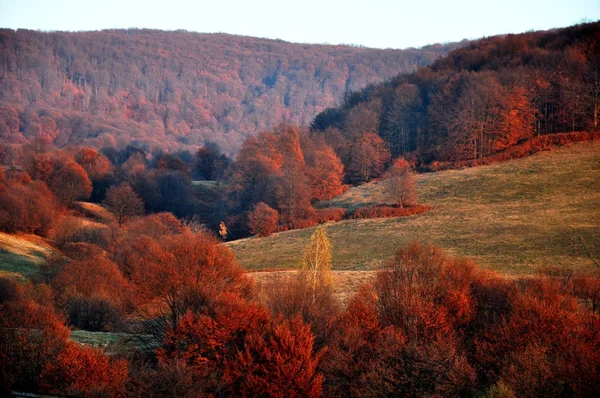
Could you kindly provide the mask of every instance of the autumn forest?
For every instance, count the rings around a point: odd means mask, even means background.
[[[579,204],[589,212],[589,222],[572,229],[572,244],[585,249],[585,266],[562,267],[550,262],[515,273],[479,264],[455,246],[438,247],[426,241],[397,245],[392,256],[374,267],[342,267],[330,230],[335,225],[350,234],[359,227],[395,220],[400,231],[409,220],[433,220],[439,209],[420,195],[430,176],[504,164],[568,148],[598,147],[600,115],[600,22],[588,22],[561,29],[496,36],[401,50],[380,50],[348,45],[311,45],[233,35],[138,29],[83,32],[0,31],[0,395],[23,393],[88,397],[207,396],[332,397],[431,396],[510,397],[591,397],[600,395],[600,275],[598,267],[600,196],[582,197]],[[257,251],[266,242],[271,260],[281,252],[273,237],[295,240],[294,269],[243,268],[235,247]],[[597,150],[591,166],[596,173],[586,183],[595,188],[600,180]],[[341,274],[357,277],[340,295]],[[439,195],[462,195],[447,182]],[[535,201],[535,192],[523,190],[523,201]],[[465,218],[478,218],[479,201]],[[365,192],[377,192],[377,200],[365,199]],[[500,194],[486,207],[507,199]],[[457,233],[451,240],[472,239]],[[361,205],[345,205],[341,197]],[[522,173],[541,173],[532,167]]]

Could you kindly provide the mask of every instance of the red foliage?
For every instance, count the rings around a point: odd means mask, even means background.
[[[277,227],[278,219],[278,212],[263,202],[259,202],[248,215],[248,225],[252,233],[262,237],[270,236],[274,232]]]
[[[75,201],[88,199],[92,191],[92,185],[85,170],[81,166],[71,159],[67,159],[56,166],[50,177],[49,184],[49,188],[54,192],[60,203],[67,206]]]
[[[40,375],[40,389],[46,393],[74,396],[114,396],[123,390],[125,382],[128,376],[127,361],[123,360],[112,361],[102,353],[90,347],[82,347],[69,341],[54,360],[46,363]]]
[[[316,200],[329,200],[336,196],[341,194],[349,188],[342,183],[344,176],[344,166],[331,147],[324,145],[318,149],[313,156],[310,166],[306,171],[311,187],[311,197]]]
[[[332,207],[330,208],[316,209],[315,214],[315,218],[316,222],[320,224],[331,221],[336,222],[343,220],[346,216],[346,209]]]
[[[0,185],[0,230],[12,233],[19,231],[29,233],[34,233],[45,236],[54,224],[58,211],[58,204],[52,192],[40,181],[37,181],[24,184],[15,183],[11,185],[5,186]]]
[[[247,337],[243,348],[234,360],[227,363],[226,367],[225,378],[231,380],[231,391],[234,396],[304,397],[318,397],[322,395],[323,376],[317,370],[320,361],[323,353],[314,353],[313,348],[314,339],[309,326],[304,324],[298,317],[272,326],[265,330],[255,330]]]
[[[57,301],[64,310],[71,324],[87,330],[105,330],[108,326],[118,327],[122,316],[133,309],[133,288],[123,276],[118,267],[103,254],[79,260],[74,260],[66,264],[62,270],[52,282],[57,295]]]

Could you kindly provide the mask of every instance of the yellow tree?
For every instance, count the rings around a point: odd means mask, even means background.
[[[314,301],[317,288],[321,286],[328,286],[331,282],[331,267],[332,245],[327,232],[324,226],[318,226],[311,236],[310,242],[305,249],[302,265],[302,270],[309,285],[312,289]]]

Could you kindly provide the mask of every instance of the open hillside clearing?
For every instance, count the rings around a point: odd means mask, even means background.
[[[53,250],[45,243],[44,239],[36,236],[23,234],[15,235],[0,232],[0,277],[11,277],[21,279],[30,277],[36,270],[39,265],[43,262],[52,254]]]
[[[426,214],[403,218],[352,220],[326,224],[333,243],[333,267],[339,270],[373,270],[382,264],[397,249],[415,240],[440,246],[451,254],[471,256],[482,267],[496,270],[504,274],[529,274],[541,266],[555,266],[592,271],[600,270],[600,141],[572,144],[550,152],[542,152],[530,157],[487,166],[419,175],[418,186],[419,202],[432,205],[434,209]],[[241,265],[250,270],[298,268],[300,258],[314,228],[279,233],[267,238],[254,237],[228,243]],[[381,184],[375,182],[353,188],[321,206],[342,207],[350,210],[385,202]]]

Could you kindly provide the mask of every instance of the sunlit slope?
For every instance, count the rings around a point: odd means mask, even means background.
[[[439,245],[452,253],[471,256],[481,265],[511,274],[531,273],[539,266],[552,265],[600,271],[600,142],[587,142],[500,164],[420,175],[418,187],[420,202],[434,205],[434,210],[427,214],[398,219],[352,220],[327,225],[335,246],[333,261],[335,269],[373,269],[390,257],[396,248],[414,240]],[[283,232],[267,238],[252,238],[229,243],[239,262],[248,269],[296,267],[313,229]],[[327,204],[351,209],[384,201],[380,184],[373,183],[354,188]]]
[[[30,277],[41,263],[52,254],[52,249],[40,238],[34,235],[12,235],[0,232],[0,277],[12,277],[20,279]]]

